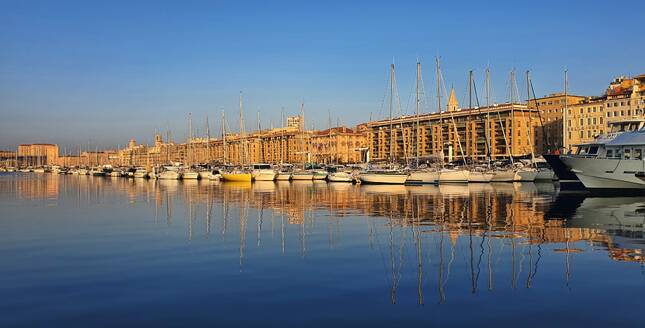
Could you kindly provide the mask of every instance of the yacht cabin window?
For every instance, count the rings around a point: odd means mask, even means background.
[[[629,148],[625,148],[624,151],[623,158],[627,160],[631,159],[631,149]]]
[[[634,159],[639,160],[643,159],[642,158],[642,150],[639,148],[635,149],[634,150]]]
[[[607,149],[606,152],[606,158],[613,158],[614,152],[613,154],[613,149]]]
[[[598,152],[599,147],[597,146],[591,146],[589,149],[589,155],[596,155]]]

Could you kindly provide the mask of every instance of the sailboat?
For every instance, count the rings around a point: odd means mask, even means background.
[[[235,168],[226,172],[222,172],[221,174],[224,181],[247,182],[252,182],[252,174],[247,170],[243,168]],[[240,144],[241,148],[240,157],[240,164],[244,165],[246,161],[246,144],[244,123],[243,110],[243,101],[242,92],[240,92],[239,101],[239,112],[240,122]]]
[[[192,115],[190,112],[188,117],[189,129],[189,135],[187,145],[187,152],[188,156],[187,161],[187,167],[183,168],[181,174],[182,172],[182,179],[187,180],[195,180],[199,179],[199,173],[191,167],[194,162],[193,143],[192,119]]]
[[[391,168],[386,169],[370,169],[358,175],[361,183],[372,184],[404,184],[408,178],[408,174],[404,172]],[[395,97],[399,100],[396,94],[395,66],[393,62],[390,66],[390,81],[389,110],[390,132],[389,155],[390,167],[392,167],[396,158],[394,151],[394,145],[395,141],[394,134],[393,118],[392,114]]]
[[[421,103],[422,82],[421,77],[421,65],[420,61],[417,61],[416,88],[416,111],[415,134],[415,164],[414,169],[409,172],[409,175],[406,180],[406,183],[411,184],[437,184],[439,179],[439,171],[429,168],[420,168],[419,162],[420,152],[420,127],[419,119]]]
[[[453,164],[448,164],[443,167],[439,173],[439,183],[468,183],[470,171],[465,168],[457,166]],[[450,107],[456,107],[456,99],[453,88],[451,91],[446,107],[446,111],[450,114],[453,130],[458,143],[459,150],[463,159],[464,165],[466,161],[460,139],[455,120]],[[443,80],[438,57],[436,59],[437,81],[438,107],[441,115],[441,100],[442,82]],[[449,148],[449,160],[453,159],[452,158],[451,148]],[[440,120],[443,126],[443,118],[440,116]],[[445,85],[443,90],[445,93]]]
[[[496,167],[493,171],[493,176],[490,181],[493,182],[513,182],[515,178],[516,173],[514,168],[510,167]],[[510,150],[507,133],[506,127],[502,120],[500,113],[497,110],[497,116],[499,125],[504,139],[506,152],[512,164],[512,156]],[[490,69],[487,67],[485,75],[486,103],[489,113],[490,111],[491,102],[490,100],[491,88]]]
[[[299,136],[300,140],[300,149],[299,153],[306,156],[303,159],[302,168],[293,171],[291,175],[291,180],[298,180],[309,181],[313,180],[314,176],[314,172],[306,169],[306,164],[311,162],[310,158],[311,156],[310,152],[306,151],[305,148],[304,134],[305,130],[304,111],[304,103],[301,103],[300,118],[301,119]]]

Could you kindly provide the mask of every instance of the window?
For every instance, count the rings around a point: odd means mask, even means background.
[[[591,125],[592,121],[591,118],[588,118],[587,120],[587,124],[590,125]]]
[[[572,135],[570,131],[568,133],[568,139],[571,139],[572,137]]]
[[[624,157],[622,158],[627,159],[631,159],[631,149],[627,148],[625,148],[624,151]]]
[[[621,116],[624,116],[624,111],[621,110],[620,113]]]
[[[613,150],[611,149],[607,149],[606,153],[606,157],[609,158],[613,158]]]
[[[593,123],[594,125],[597,124],[596,118],[593,118]]]
[[[607,117],[611,117],[612,112],[607,112]]]
[[[639,148],[635,149],[634,150],[634,159],[639,160],[643,159],[642,158],[642,150]]]
[[[603,117],[600,117],[599,119],[599,123],[602,124],[603,124]]]
[[[580,114],[583,114],[583,108],[580,108]]]
[[[581,117],[580,121],[580,125],[581,127],[584,123],[584,121]]]
[[[628,110],[627,113],[628,116],[631,116],[631,110]]]
[[[588,107],[587,109],[587,113],[591,113],[591,107]]]
[[[591,130],[588,130],[587,133],[587,137],[590,138],[591,136]]]
[[[591,146],[589,150],[589,154],[592,155],[596,155],[598,152],[599,147],[597,146]]]

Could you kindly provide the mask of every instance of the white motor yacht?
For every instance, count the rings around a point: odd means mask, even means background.
[[[573,171],[588,190],[595,191],[605,191],[614,190],[618,191],[633,190],[645,190],[645,161],[642,156],[645,151],[645,127],[636,131],[626,132],[613,136],[601,137],[590,143],[577,145],[577,152],[572,155],[561,155],[560,160]]]

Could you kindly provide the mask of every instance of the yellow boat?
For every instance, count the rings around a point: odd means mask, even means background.
[[[222,173],[222,178],[224,181],[239,182],[251,182],[252,180],[252,174],[250,173]]]

